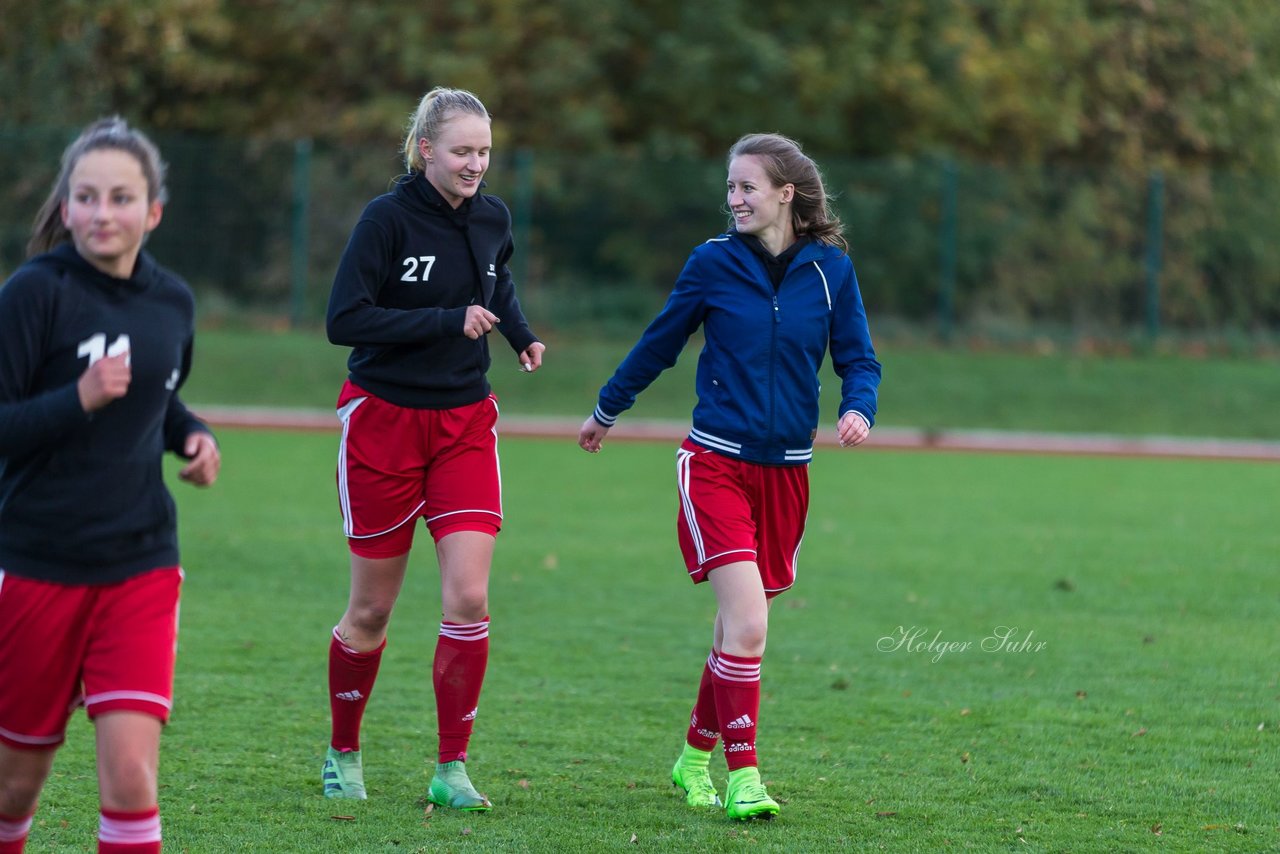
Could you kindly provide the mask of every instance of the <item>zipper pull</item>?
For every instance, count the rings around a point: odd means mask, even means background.
[[[772,298],[774,317],[775,323],[780,323],[780,317],[778,299],[776,293]]]

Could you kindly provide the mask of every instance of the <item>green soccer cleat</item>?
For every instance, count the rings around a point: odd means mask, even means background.
[[[708,766],[711,752],[698,749],[686,744],[681,755],[673,767],[671,775],[673,784],[684,791],[686,803],[695,808],[721,807],[722,803],[716,791],[710,776]]]
[[[743,821],[755,819],[770,820],[780,813],[780,806],[768,794],[760,779],[758,768],[751,765],[730,772],[726,796],[726,814],[731,819]]]
[[[357,751],[340,752],[329,746],[322,770],[323,793],[326,798],[340,798],[366,800],[367,796],[363,778],[361,752]]]
[[[463,760],[444,763],[438,763],[427,794],[427,799],[430,803],[466,811],[489,811],[492,807],[491,802],[474,788],[469,778]]]

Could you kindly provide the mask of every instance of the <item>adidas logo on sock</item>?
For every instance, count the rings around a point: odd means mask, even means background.
[[[695,731],[704,738],[715,740],[719,740],[720,733],[711,731],[706,729],[699,728]]]
[[[474,721],[477,715],[478,711],[478,706],[469,713],[462,718],[463,721]]]
[[[747,742],[736,742],[726,746],[725,750],[725,754],[750,751],[755,751],[755,744]]]
[[[364,697],[359,690],[352,690],[354,691],[339,692],[334,695],[337,699],[349,701],[358,701],[364,698]]]
[[[728,723],[725,727],[727,729],[741,729],[748,728],[754,725],[754,721],[749,716],[745,714]]]

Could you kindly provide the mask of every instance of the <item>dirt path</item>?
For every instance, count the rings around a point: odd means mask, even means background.
[[[922,430],[907,428],[876,427],[867,443],[867,449],[941,450],[983,452],[1250,460],[1280,462],[1280,441],[1187,438],[969,430]],[[333,411],[278,408],[193,406],[194,411],[213,426],[264,429],[337,431],[339,424]],[[500,429],[504,436],[561,438],[573,442],[582,421],[573,419],[503,416]],[[634,419],[620,422],[610,433],[611,440],[644,440],[681,441],[688,431],[687,423]],[[819,446],[835,446],[834,431],[826,431],[818,440]]]

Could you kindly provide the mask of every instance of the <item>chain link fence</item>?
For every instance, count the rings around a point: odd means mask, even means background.
[[[1280,178],[1209,172],[1131,174],[1078,168],[1010,167],[945,159],[895,158],[863,162],[818,154],[834,206],[844,223],[868,308],[879,324],[892,319],[942,337],[975,332],[997,339],[1049,334],[1080,337],[1152,337],[1166,333],[1272,336],[1280,326]],[[169,167],[170,203],[147,248],[192,283],[204,319],[251,316],[297,326],[322,324],[331,278],[351,228],[368,199],[386,190],[402,168],[395,144],[374,148],[294,141],[235,140],[156,135]],[[539,328],[634,332],[661,304],[692,247],[725,228],[724,160],[657,160],[638,157],[581,157],[541,151],[495,153],[486,188],[512,207],[517,252],[511,265],[526,309]],[[55,177],[58,158],[73,129],[0,130],[0,273],[6,276],[22,261],[32,219]]]

